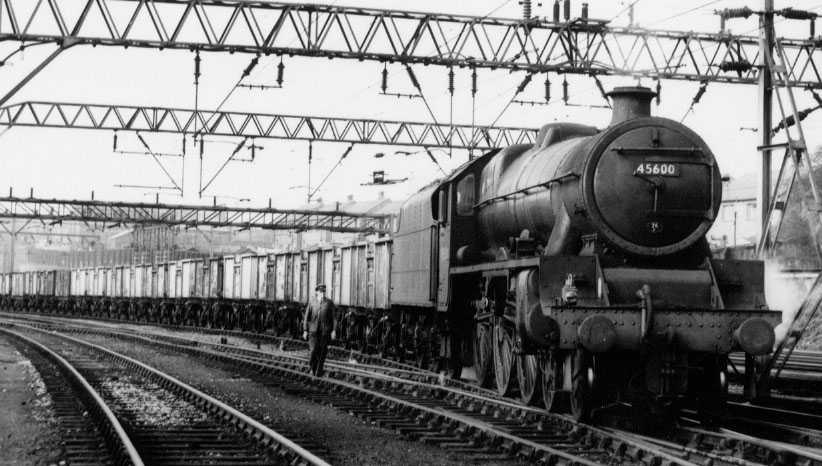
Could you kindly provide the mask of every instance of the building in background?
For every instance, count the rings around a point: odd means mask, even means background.
[[[733,178],[723,184],[723,193],[721,206],[718,216],[708,234],[708,239],[712,248],[717,249],[742,246],[755,246],[760,233],[760,226],[759,213],[757,206],[758,181],[756,175],[751,174]]]

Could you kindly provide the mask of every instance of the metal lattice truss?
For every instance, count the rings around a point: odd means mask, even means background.
[[[55,222],[66,221],[79,221],[101,225],[110,224],[158,224],[193,227],[201,226],[214,227],[234,227],[246,229],[255,228],[274,230],[321,230],[339,232],[368,233],[386,233],[390,231],[391,217],[387,215],[374,215],[350,213],[335,211],[287,210],[268,208],[237,208],[233,207],[159,204],[27,198],[1,197],[0,202],[0,218],[36,219]]]
[[[262,114],[173,108],[45,102],[26,102],[0,107],[0,126],[25,126],[59,128],[121,130],[178,133],[195,133],[195,125],[199,134],[256,138],[269,138],[411,146],[446,147],[486,150],[521,143],[532,144],[536,138],[537,130],[524,128],[437,124],[433,123],[306,116]]]
[[[66,46],[79,44],[279,54],[493,68],[517,69],[538,72],[633,75],[660,78],[741,83],[757,82],[758,38],[749,36],[608,27],[604,21],[578,20],[561,23],[333,6],[293,4],[245,0],[1,0],[0,5],[0,40],[56,42]],[[822,88],[818,66],[820,40],[782,40],[789,58],[789,75],[793,85]]]

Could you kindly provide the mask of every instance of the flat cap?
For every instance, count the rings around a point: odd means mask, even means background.
[[[326,290],[326,285],[322,284],[320,284],[315,287],[315,291],[321,291],[325,292]]]

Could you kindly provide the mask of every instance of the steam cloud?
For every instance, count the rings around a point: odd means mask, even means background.
[[[815,274],[800,274],[790,275],[781,272],[782,267],[777,260],[770,260],[765,262],[765,295],[771,309],[782,311],[782,323],[775,329],[777,345],[786,337],[789,328],[793,323],[798,310],[808,293],[816,278]]]

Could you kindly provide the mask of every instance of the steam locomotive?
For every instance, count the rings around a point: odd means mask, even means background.
[[[702,410],[717,411],[727,390],[725,372],[729,352],[743,350],[750,361],[771,351],[780,313],[768,310],[764,295],[764,271],[762,262],[712,259],[705,236],[721,206],[721,179],[713,153],[699,136],[681,123],[649,115],[653,92],[646,88],[632,87],[612,90],[613,119],[605,130],[567,122],[544,125],[533,145],[514,145],[471,160],[448,176],[419,191],[402,205],[392,237],[260,256],[209,258],[168,263],[0,275],[0,285],[7,294],[0,302],[6,309],[49,309],[67,313],[267,331],[293,329],[314,284],[324,282],[341,310],[338,337],[351,346],[415,358],[420,366],[445,365],[458,377],[465,365],[473,365],[479,384],[553,411],[568,410],[578,419],[588,419],[597,411],[627,404],[668,407],[684,399],[697,400]]]

